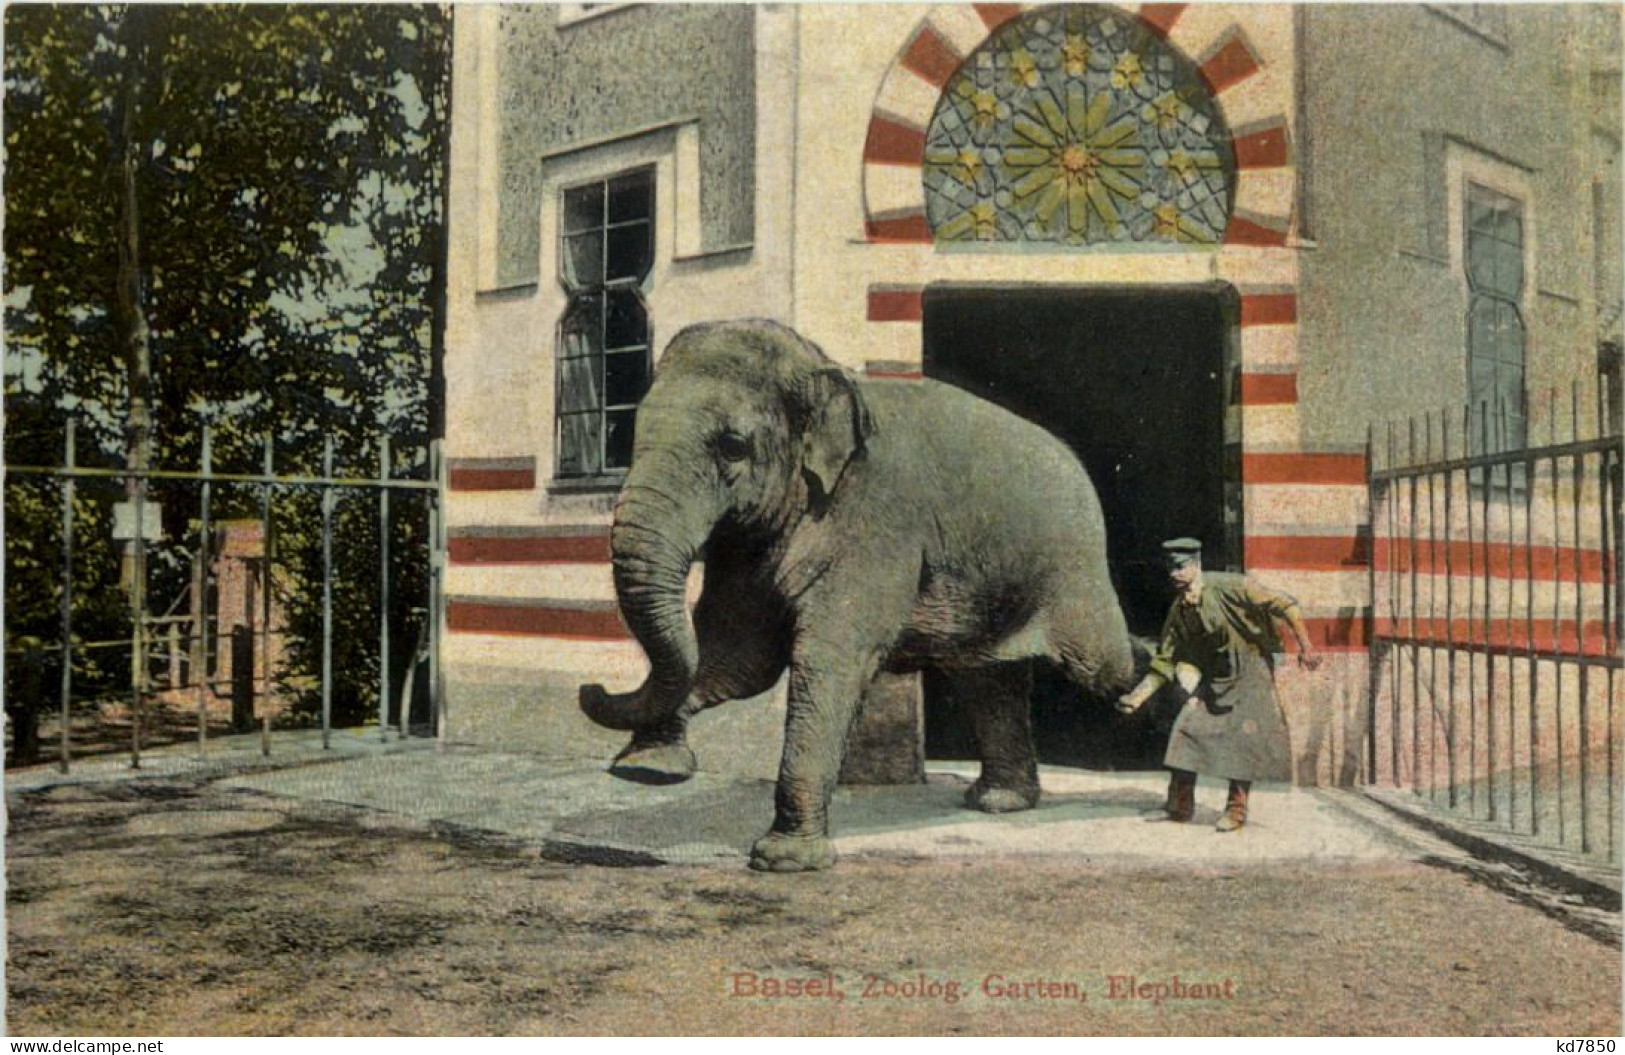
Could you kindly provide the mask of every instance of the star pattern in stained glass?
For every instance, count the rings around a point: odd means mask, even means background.
[[[946,86],[927,130],[923,172],[928,220],[935,239],[1058,243],[1077,246],[1146,242],[1214,244],[1222,240],[1232,204],[1235,168],[1230,134],[1194,65],[1137,19],[1102,5],[1070,5],[1041,9],[1006,24],[970,56]]]

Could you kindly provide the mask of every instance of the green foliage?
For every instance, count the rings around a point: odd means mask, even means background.
[[[388,5],[12,5],[6,10],[4,143],[7,463],[59,465],[65,420],[79,421],[81,462],[122,465],[131,379],[129,347],[116,320],[124,114],[135,154],[142,307],[151,333],[154,466],[189,470],[200,465],[202,423],[211,423],[216,470],[259,471],[266,435],[274,438],[277,472],[317,472],[325,438],[333,438],[341,466],[377,466],[377,436],[391,435],[398,473],[425,475],[446,136],[449,21],[444,8]],[[48,588],[59,564],[60,507],[7,486],[7,635],[58,636]],[[289,615],[300,638],[292,658],[307,668],[319,616],[319,539],[298,500],[283,497],[275,517]],[[160,610],[185,589],[198,512],[196,485],[159,487],[169,548],[155,554],[151,591]],[[376,623],[376,523],[370,539],[346,539],[338,567],[344,599],[337,639],[360,641]],[[103,577],[78,591],[75,621],[118,609],[117,556],[108,543],[109,560],[86,561],[84,574]],[[215,495],[214,518],[259,516],[259,489],[221,487]],[[419,582],[426,568],[420,539],[402,526],[394,576]],[[357,685],[375,676],[376,657],[356,656],[340,670]],[[82,537],[106,541],[105,499],[79,527]],[[400,590],[403,623],[411,591]]]

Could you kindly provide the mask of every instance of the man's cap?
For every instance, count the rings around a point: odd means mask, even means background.
[[[1187,564],[1200,559],[1202,550],[1202,543],[1194,538],[1182,537],[1165,541],[1162,545],[1165,557],[1170,564],[1177,566]]]

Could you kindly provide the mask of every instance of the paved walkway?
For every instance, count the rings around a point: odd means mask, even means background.
[[[349,804],[426,822],[484,830],[541,844],[551,853],[612,863],[738,861],[772,820],[773,784],[757,775],[703,771],[682,785],[650,786],[625,782],[606,773],[606,759],[548,756],[413,740],[380,740],[375,730],[335,731],[331,750],[322,750],[317,732],[278,732],[270,759],[261,758],[258,736],[219,737],[200,760],[195,745],[176,745],[147,752],[141,771],[130,770],[127,756],[80,761],[66,777],[47,765],[7,773],[8,790],[158,776],[221,778],[221,785],[306,800]],[[1107,773],[1046,766],[1040,774],[1045,796],[1036,810],[996,816],[965,809],[961,797],[977,770],[973,763],[933,763],[925,785],[841,788],[831,810],[837,849],[843,855],[943,858],[999,854],[1222,864],[1400,860],[1439,850],[1439,845],[1348,792],[1263,786],[1254,792],[1253,821],[1240,833],[1220,835],[1211,828],[1224,799],[1222,782],[1203,781],[1195,824],[1146,823],[1141,813],[1160,804],[1166,779],[1157,772]]]

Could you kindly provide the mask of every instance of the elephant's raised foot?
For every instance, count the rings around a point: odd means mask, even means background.
[[[697,768],[696,756],[686,743],[641,745],[634,742],[619,754],[610,767],[610,774],[626,780],[646,784],[671,784],[683,782],[691,777]]]
[[[832,842],[827,836],[800,836],[770,832],[755,843],[752,849],[749,864],[753,870],[785,873],[824,870],[833,866],[836,857]]]
[[[979,781],[966,791],[965,806],[989,813],[1001,813],[1019,811],[1034,808],[1039,801],[1040,791],[1038,787],[1020,788],[992,787]]]

